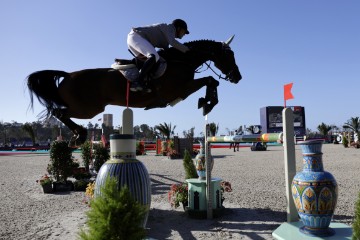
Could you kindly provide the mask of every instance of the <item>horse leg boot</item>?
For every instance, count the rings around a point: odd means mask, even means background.
[[[219,85],[219,81],[216,80],[212,77],[206,77],[206,84],[207,88],[206,90],[206,94],[205,98],[201,97],[198,101],[198,109],[205,107],[208,104],[209,100],[211,104],[211,101],[217,102],[213,104],[215,106],[218,102],[217,96],[217,92],[216,90]],[[215,89],[216,92],[213,94],[211,93],[212,89]],[[214,95],[215,93],[215,97]]]
[[[139,76],[136,82],[132,84],[130,90],[133,91],[142,90],[146,92],[151,92],[151,89],[147,88],[144,83],[144,80],[147,75],[155,64],[156,63],[156,59],[155,55],[151,54],[149,58],[145,61],[140,71],[139,72]],[[135,89],[136,87],[136,90]]]
[[[203,107],[203,114],[204,116],[208,114],[218,102],[218,100],[217,87],[207,87],[206,92],[205,100],[206,99],[208,99]],[[209,101],[211,103],[206,103]]]

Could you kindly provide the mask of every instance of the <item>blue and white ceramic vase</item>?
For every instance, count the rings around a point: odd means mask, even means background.
[[[151,191],[150,178],[147,170],[143,163],[136,159],[136,140],[133,134],[114,134],[110,136],[110,159],[102,165],[97,176],[95,184],[95,197],[101,194],[100,187],[104,185],[108,176],[115,177],[118,181],[118,186],[119,190],[125,185],[128,187],[131,193],[132,197],[140,203],[146,206],[148,211],[144,218],[142,226],[145,227],[146,225],[151,202]]]
[[[333,235],[335,231],[329,227],[337,203],[338,193],[338,186],[335,179],[331,173],[324,171],[323,166],[321,149],[323,141],[321,140],[308,140],[299,142],[297,143],[301,146],[303,158],[303,170],[296,174],[292,182],[292,195],[300,218],[304,225],[300,230],[303,233],[310,236],[325,237]]]

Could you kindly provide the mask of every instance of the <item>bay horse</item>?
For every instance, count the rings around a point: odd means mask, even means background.
[[[236,84],[240,81],[242,77],[235,61],[234,54],[229,45],[232,39],[231,37],[226,43],[209,40],[200,40],[184,43],[191,50],[184,54],[172,47],[158,52],[167,61],[167,69],[161,77],[151,80],[152,92],[127,92],[127,86],[128,80],[117,70],[110,68],[87,69],[69,73],[57,70],[45,70],[34,72],[27,77],[27,84],[30,95],[30,107],[33,108],[33,95],[35,95],[41,104],[46,107],[44,117],[54,116],[69,128],[75,134],[69,143],[83,144],[87,137],[87,130],[69,118],[90,119],[104,111],[107,105],[114,105],[148,109],[155,108],[162,108],[184,99],[206,85],[206,96],[198,100],[198,108],[203,108],[203,115],[208,114],[218,102],[217,89],[219,82],[211,76],[194,79],[195,72],[202,65],[208,61],[212,61],[217,68],[225,75],[224,79]]]

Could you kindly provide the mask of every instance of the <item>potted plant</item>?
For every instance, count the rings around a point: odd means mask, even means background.
[[[73,183],[74,185],[74,191],[86,191],[87,185],[89,184],[90,180],[88,179],[79,179],[81,180],[77,180]]]
[[[44,194],[45,193],[49,193],[53,192],[52,183],[53,185],[53,179],[49,176],[46,174],[44,175],[38,180],[35,181],[40,184],[42,186]]]
[[[197,178],[198,177],[195,166],[193,163],[191,156],[188,150],[185,150],[184,153],[183,165],[185,170],[185,179]]]
[[[343,136],[342,143],[345,148],[349,148],[348,147],[349,142],[346,136]]]
[[[50,163],[47,170],[57,180],[53,184],[54,191],[69,191],[73,190],[73,183],[67,180],[72,174],[73,168],[80,166],[74,160],[72,154],[72,148],[68,147],[68,143],[64,141],[55,141],[51,143],[50,152]]]
[[[144,143],[143,141],[139,141],[138,143],[137,141],[136,148],[136,155],[145,155],[145,148]]]
[[[168,193],[168,199],[171,205],[171,207],[176,208],[180,206],[180,203],[182,203],[185,211],[185,207],[188,206],[188,184],[186,183],[181,183],[179,184],[172,184]]]
[[[358,194],[358,198],[355,204],[355,208],[354,221],[352,225],[353,231],[352,239],[356,240],[359,239],[360,239],[360,191]]]
[[[221,181],[220,186],[221,184],[221,204],[223,204],[224,199],[225,201],[224,193],[227,192],[232,192],[232,188],[230,182],[226,181]]]
[[[98,172],[103,164],[108,160],[109,160],[110,156],[109,151],[107,148],[97,144],[98,145],[94,145],[94,160],[95,158],[94,167],[95,171]]]
[[[166,156],[168,151],[168,142],[166,141],[162,141],[161,144],[161,149],[163,156]]]
[[[147,212],[147,207],[141,204],[132,197],[129,189],[125,186],[118,190],[117,180],[114,178],[108,178],[105,183],[105,185],[101,187],[101,194],[91,200],[91,207],[87,214],[87,229],[83,228],[79,234],[80,239],[144,239],[146,236],[146,232],[142,225]]]
[[[83,164],[85,167],[85,169],[88,173],[89,171],[89,166],[92,159],[91,146],[90,140],[89,142],[88,140],[84,142],[85,143],[81,145],[81,156],[83,160]]]

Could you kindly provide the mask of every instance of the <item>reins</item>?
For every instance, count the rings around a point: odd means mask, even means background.
[[[224,77],[223,77],[221,73],[217,73],[211,66],[211,61],[210,60],[208,61],[203,64],[197,69],[196,68],[195,73],[199,73],[204,72],[208,69],[209,69],[217,76],[218,76],[219,79],[223,79],[227,81],[228,81],[228,75],[230,75],[230,74],[232,71],[228,74]],[[200,71],[201,67],[202,69],[204,64],[208,67],[204,70]],[[208,63],[209,61],[210,63]]]

